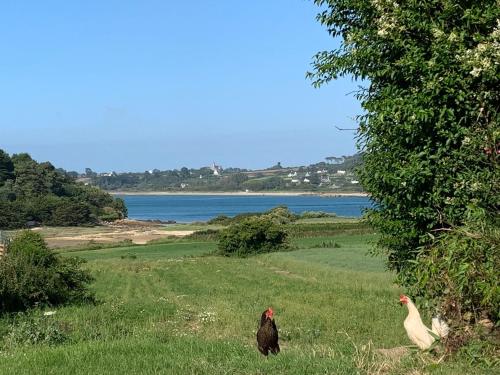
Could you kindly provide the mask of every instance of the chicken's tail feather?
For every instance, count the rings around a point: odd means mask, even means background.
[[[447,323],[439,317],[436,317],[432,319],[432,332],[441,338],[445,338],[449,333],[450,329]]]

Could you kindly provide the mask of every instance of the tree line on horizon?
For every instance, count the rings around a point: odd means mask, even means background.
[[[127,209],[122,199],[115,198],[98,188],[76,182],[75,178],[61,169],[57,169],[49,162],[38,163],[27,153],[14,154],[11,156],[0,148],[0,229],[13,229],[39,225],[67,226],[88,225],[95,224],[103,220],[110,221],[127,217]]]
[[[109,173],[97,173],[88,168],[84,176],[94,185],[108,191],[183,191],[240,191],[244,190],[255,191],[332,191],[334,187],[340,191],[362,191],[361,186],[351,184],[350,180],[355,179],[355,168],[360,166],[361,158],[360,153],[352,156],[332,157],[324,158],[329,162],[320,162],[306,166],[284,167],[279,162],[271,167],[260,170],[252,170],[237,168],[218,169],[217,175],[211,167],[193,168],[183,167],[179,169],[161,171],[157,169],[143,172]],[[287,175],[291,172],[296,172],[298,177],[302,178],[301,184],[293,183]],[[347,175],[333,177],[338,170],[346,171]],[[333,180],[328,184],[321,181],[328,175]],[[307,178],[308,182],[303,184],[303,178]]]

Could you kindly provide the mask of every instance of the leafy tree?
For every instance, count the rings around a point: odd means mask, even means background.
[[[190,177],[190,173],[188,168],[186,167],[182,167],[180,171],[180,177],[183,179],[189,178]]]
[[[90,224],[95,223],[96,220],[91,216],[91,210],[89,204],[84,202],[74,202],[68,199],[69,200],[61,200],[59,205],[55,209],[52,214],[52,217],[50,223],[51,225],[70,226],[76,226],[84,224]]]
[[[11,179],[14,177],[14,165],[9,155],[2,150],[0,150],[0,187],[6,180]]]
[[[455,231],[469,224],[470,217],[481,217],[480,225],[475,221],[474,228],[498,225],[500,179],[498,166],[500,121],[498,101],[500,84],[500,8],[496,0],[463,1],[459,0],[402,1],[384,0],[314,0],[323,9],[317,17],[332,36],[341,38],[340,48],[319,52],[314,59],[314,71],[308,74],[316,86],[320,86],[340,76],[350,75],[366,84],[356,94],[365,112],[358,117],[359,126],[358,143],[363,152],[364,165],[360,171],[360,180],[377,205],[368,214],[369,221],[381,232],[379,245],[387,252],[390,268],[397,270],[400,282],[406,286],[421,285],[413,291],[427,298],[443,298],[445,290],[430,296],[430,276],[425,257],[437,254],[435,247],[443,248],[446,241],[458,243]],[[485,237],[479,232],[471,234],[480,242]],[[481,312],[480,306],[472,304],[474,315]],[[497,248],[491,255],[495,260],[499,257]],[[494,251],[492,247],[484,245],[485,251]],[[465,268],[464,263],[453,267]],[[468,298],[459,293],[457,298]],[[435,261],[445,259],[434,256]]]
[[[4,200],[5,201],[14,201],[16,198],[16,194],[14,190],[14,179],[10,179],[5,181],[3,185],[0,185],[0,201]]]
[[[9,229],[25,227],[26,222],[28,219],[28,215],[27,210],[23,202],[18,200],[14,201],[2,200],[0,198],[0,228],[5,228]]]
[[[85,167],[85,176],[89,178],[95,178],[97,175],[97,173],[92,170],[93,169],[87,167],[86,169]]]

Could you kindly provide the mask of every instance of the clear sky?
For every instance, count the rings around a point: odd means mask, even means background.
[[[28,152],[38,161],[50,161],[59,168],[81,171],[87,166],[96,171],[137,171],[205,166],[215,162],[225,167],[257,168],[270,166],[279,161],[284,165],[302,165],[320,161],[331,155],[337,156],[355,153],[354,132],[339,132],[334,126],[354,127],[352,117],[360,113],[360,106],[351,93],[359,84],[348,79],[338,80],[320,89],[314,89],[304,75],[311,67],[312,57],[317,51],[335,48],[338,44],[315,19],[318,9],[310,0],[255,0],[251,1],[209,0],[176,1],[170,0],[25,0],[1,2],[0,12],[0,147],[10,153]]]

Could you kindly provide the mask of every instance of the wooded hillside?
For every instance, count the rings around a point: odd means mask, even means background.
[[[94,224],[102,220],[114,220],[122,218],[127,215],[126,207],[121,199],[116,199],[102,190],[76,182],[74,178],[61,169],[57,169],[49,162],[37,163],[28,153],[15,154],[11,156],[0,149],[0,229],[11,229],[37,225],[49,225],[68,226]]]

